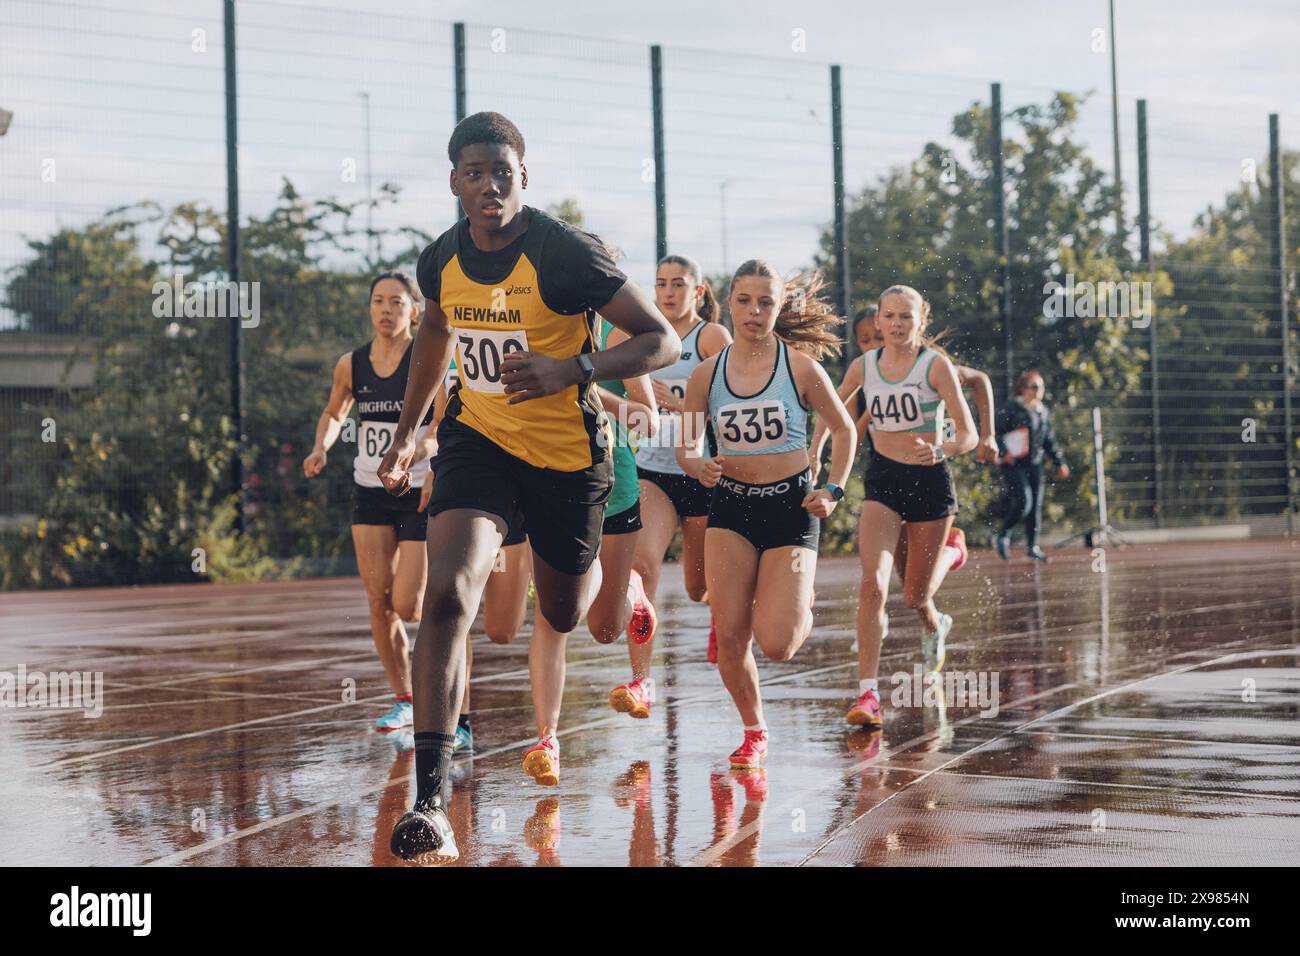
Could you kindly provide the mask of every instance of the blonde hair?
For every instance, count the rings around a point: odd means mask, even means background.
[[[752,259],[745,262],[736,270],[731,282],[733,292],[737,280],[746,277],[775,278],[782,285],[783,291],[781,307],[776,320],[775,333],[781,340],[819,360],[839,353],[843,340],[835,334],[835,328],[843,324],[845,320],[836,313],[835,307],[823,296],[824,280],[819,270],[802,271],[784,280],[771,264],[764,260]]]
[[[880,311],[883,311],[883,302],[886,297],[892,295],[902,295],[914,297],[921,305],[921,320],[924,325],[928,325],[932,316],[932,307],[928,300],[917,290],[913,287],[901,284],[895,284],[884,290],[879,297]],[[936,335],[922,334],[920,338],[920,347],[932,349],[955,363],[957,361],[938,344],[951,331],[946,329]]]

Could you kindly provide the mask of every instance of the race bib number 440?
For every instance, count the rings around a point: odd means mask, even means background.
[[[455,329],[457,352],[457,368],[462,386],[476,391],[501,394],[506,390],[501,380],[503,358],[512,352],[522,352],[528,349],[526,334],[522,330],[514,331]]]
[[[901,387],[897,388],[884,388],[872,391],[869,409],[872,424],[877,429],[883,431],[903,431],[912,429],[923,423],[924,419],[917,390]]]
[[[778,399],[760,402],[745,402],[726,405],[719,408],[716,425],[716,432],[719,443],[725,448],[747,451],[760,451],[779,446],[785,442],[788,435],[785,404]]]

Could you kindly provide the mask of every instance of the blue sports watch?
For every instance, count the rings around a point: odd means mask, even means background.
[[[829,491],[834,501],[838,502],[844,498],[845,492],[840,486],[828,482],[823,486],[825,490]]]

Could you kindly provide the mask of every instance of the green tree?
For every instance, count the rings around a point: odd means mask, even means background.
[[[229,412],[229,319],[162,314],[174,275],[199,283],[224,277],[224,218],[206,205],[182,204],[165,216],[116,213],[54,243],[31,243],[35,256],[10,282],[8,300],[37,304],[19,316],[38,316],[51,328],[76,328],[95,362],[95,381],[58,420],[63,462],[36,526],[19,538],[1,570],[6,587],[59,584],[110,584],[265,576],[272,572],[268,557],[332,560],[351,553],[346,512],[351,482],[344,444],[325,475],[309,483],[302,476],[300,462],[310,448],[336,358],[371,337],[366,291],[371,270],[412,263],[428,235],[405,229],[388,244],[401,252],[358,270],[358,232],[350,222],[356,208],[328,200],[306,201],[286,181],[274,209],[242,228],[241,280],[257,284],[260,312],[257,326],[244,329],[247,534],[234,541],[229,476],[238,445]],[[42,277],[66,276],[49,303],[41,298]],[[63,248],[79,250],[71,264],[59,255]],[[140,252],[147,247],[163,250],[154,260]],[[146,224],[158,234],[141,235]]]
[[[1174,521],[1239,518],[1283,512],[1285,499],[1282,348],[1275,272],[1272,268],[1271,182],[1242,184],[1196,218],[1192,234],[1179,242],[1166,237],[1160,261],[1173,280],[1173,291],[1162,302],[1157,321],[1162,393],[1162,463],[1168,491],[1167,519]],[[1300,220],[1300,153],[1284,151],[1282,163],[1290,242],[1286,257],[1293,269],[1300,251],[1294,224]],[[1297,344],[1297,300],[1292,296],[1290,315],[1293,363]],[[1255,443],[1243,442],[1243,420],[1255,420]],[[1300,443],[1293,434],[1293,454],[1300,458]],[[1300,392],[1293,391],[1293,404],[1300,404]]]

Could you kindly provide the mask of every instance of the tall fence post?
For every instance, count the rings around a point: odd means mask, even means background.
[[[240,279],[240,215],[239,206],[235,10],[234,0],[224,0],[223,8],[227,202],[227,278],[238,290]],[[236,446],[232,461],[232,492],[236,498],[235,529],[241,533],[244,529],[244,467],[243,458],[246,442],[243,412],[243,392],[241,316],[237,313],[230,319],[229,334],[230,388],[230,410],[236,438]]]
[[[651,45],[651,81],[653,136],[653,165],[656,212],[656,264],[668,254],[666,227],[666,181],[664,163],[663,98],[662,83],[662,52],[661,45]]]
[[[456,21],[453,25],[454,81],[454,104],[456,125],[460,123],[467,115],[466,53],[465,42],[465,23]],[[453,223],[458,222],[463,214],[459,200],[456,199]]]
[[[1271,194],[1270,211],[1272,242],[1272,269],[1277,278],[1278,311],[1280,322],[1282,342],[1286,486],[1287,534],[1293,535],[1296,504],[1294,485],[1294,438],[1291,396],[1293,385],[1285,246],[1285,186],[1281,156],[1278,113],[1269,114],[1270,166]]]
[[[1097,499],[1098,531],[1097,539],[1089,543],[1089,546],[1106,546],[1109,529],[1104,457],[1104,447],[1100,408],[1094,406],[1091,411],[1094,457],[1095,486]]]
[[[847,222],[845,199],[843,121],[842,106],[841,67],[833,64],[830,68],[833,178],[834,231],[838,272],[836,286],[837,307],[841,316],[850,319],[851,300]],[[846,359],[851,359],[856,353],[856,340],[850,333],[847,337]]]
[[[1162,446],[1160,423],[1160,390],[1156,312],[1154,302],[1148,302],[1148,322],[1150,369],[1150,395],[1152,430],[1152,457],[1154,492],[1152,511],[1155,527],[1163,527],[1163,503]],[[1149,178],[1146,99],[1138,99],[1137,105],[1138,168],[1139,206],[1138,220],[1140,240],[1140,254],[1142,267],[1149,277],[1154,273],[1150,237]]]
[[[1119,121],[1117,77],[1117,59],[1114,0],[1109,1],[1111,99],[1113,154],[1115,189],[1116,249],[1116,257],[1122,261],[1128,258],[1125,252],[1126,233],[1124,221],[1121,153]]]
[[[1011,288],[1009,246],[1009,234],[1005,204],[1006,200],[1002,126],[1002,107],[1000,83],[994,82],[991,89],[991,151],[994,165],[993,180],[997,253],[1000,266],[1000,320],[1004,331],[1005,401],[1013,395],[1013,378],[1014,374],[1011,319]]]

